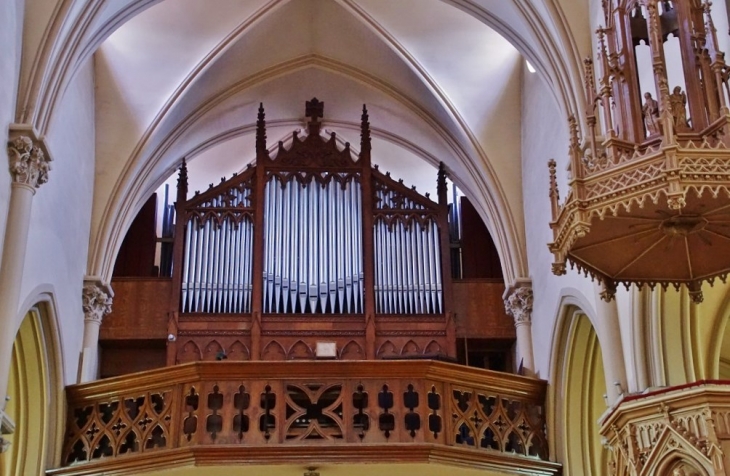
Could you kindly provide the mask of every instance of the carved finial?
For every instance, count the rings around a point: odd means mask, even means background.
[[[568,120],[569,124],[570,136],[570,145],[571,149],[580,149],[580,138],[578,124],[575,115],[571,114]]]
[[[438,201],[439,205],[446,206],[448,201],[447,196],[447,187],[446,180],[447,176],[444,163],[440,161],[438,170],[437,187]]]
[[[311,100],[306,102],[305,113],[306,117],[311,118],[308,124],[309,128],[309,135],[314,136],[319,135],[321,124],[318,120],[323,117],[324,102],[319,101],[316,97]]]
[[[531,323],[531,317],[533,306],[533,291],[531,287],[526,286],[522,286],[513,290],[504,301],[505,310],[508,315],[513,318],[516,326],[518,326]]]
[[[103,317],[111,312],[112,301],[113,293],[108,286],[103,286],[97,283],[90,282],[86,282],[83,287],[82,294],[82,304],[85,320],[94,322],[101,323]]]
[[[371,136],[370,129],[369,116],[366,105],[364,103],[363,106],[361,120],[361,142],[360,144],[361,151],[360,153],[362,157],[365,154],[369,154],[371,150]]]
[[[324,102],[319,101],[315,96],[312,100],[306,102],[305,113],[306,117],[310,118],[311,122],[318,122],[320,118],[323,118],[323,114]]]
[[[595,107],[595,102],[597,98],[597,94],[595,88],[595,80],[593,62],[592,58],[586,57],[584,60],[584,85],[589,107],[589,112],[592,113]]]
[[[262,156],[268,154],[267,147],[266,138],[267,140],[266,133],[265,113],[263,103],[260,104],[258,111],[256,134],[256,150],[257,156]]]
[[[559,201],[559,194],[556,177],[556,162],[553,158],[548,161],[549,174],[550,176],[550,190],[549,194],[550,198],[554,198]]]
[[[552,216],[553,220],[557,219],[559,208],[559,194],[556,176],[556,162],[553,158],[548,161],[549,174],[550,178],[549,192],[549,196],[551,203],[552,212]]]
[[[179,170],[177,185],[177,199],[179,203],[183,202],[187,199],[188,185],[188,178],[186,161],[184,157],[183,158]]]
[[[690,297],[695,304],[699,304],[703,302],[703,294],[701,288],[701,282],[697,281],[693,281],[689,283],[688,282],[687,286]]]
[[[48,174],[51,169],[49,162],[53,159],[46,156],[41,148],[29,137],[24,135],[20,135],[9,141],[7,150],[9,159],[9,168],[14,182],[31,186],[37,188],[48,181]]]

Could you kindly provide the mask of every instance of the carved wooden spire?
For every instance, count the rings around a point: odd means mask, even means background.
[[[552,218],[554,220],[556,220],[559,213],[560,206],[559,201],[559,195],[556,176],[556,162],[553,158],[548,161],[548,166],[549,170],[550,180],[549,197],[551,202]]]
[[[447,176],[444,163],[440,162],[439,164],[437,186],[438,201],[439,205],[446,206],[448,203],[446,178]]]
[[[188,184],[188,179],[186,161],[183,157],[179,172],[177,184],[177,202],[182,203],[187,200]]]
[[[263,104],[261,102],[258,111],[257,123],[256,130],[256,152],[257,156],[265,155],[267,154],[266,129],[265,114]]]
[[[371,149],[371,139],[369,117],[367,109],[365,104],[363,104],[362,114],[361,119],[361,141],[360,145],[361,151],[361,157],[363,157],[367,154],[369,156]]]

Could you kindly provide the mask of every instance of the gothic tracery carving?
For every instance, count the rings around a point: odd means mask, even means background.
[[[715,458],[730,435],[724,430],[725,424],[721,423],[722,431],[717,430],[714,419],[723,419],[724,405],[729,389],[726,385],[701,385],[690,390],[670,389],[650,397],[636,397],[620,405],[602,421],[600,432],[610,451],[610,466],[616,466],[616,474],[659,474],[693,476],[708,474],[727,474],[722,458]],[[680,404],[675,404],[674,397],[681,398]]]

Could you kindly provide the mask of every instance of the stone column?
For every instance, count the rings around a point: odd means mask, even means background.
[[[98,370],[98,343],[100,326],[104,317],[111,312],[113,292],[110,286],[97,279],[88,279],[83,282],[82,301],[84,316],[84,334],[82,350],[82,362],[79,382],[86,382],[97,379]]]
[[[606,393],[609,406],[615,404],[620,397],[627,392],[627,382],[626,369],[621,338],[618,309],[616,299],[605,300],[606,291],[600,283],[594,281],[594,288],[596,307],[596,316],[595,329],[600,343],[607,389]]]
[[[13,344],[19,324],[18,311],[30,222],[32,202],[37,188],[48,181],[50,157],[46,153],[42,144],[31,131],[11,131],[7,149],[9,160],[9,168],[12,180],[0,269],[0,344],[0,417],[2,417],[5,406]]]
[[[524,284],[517,287],[512,287],[505,292],[504,304],[507,314],[514,319],[516,329],[517,345],[517,366],[522,365],[525,375],[533,376],[535,371],[532,342],[531,321],[531,317],[533,305],[533,292],[530,284]]]

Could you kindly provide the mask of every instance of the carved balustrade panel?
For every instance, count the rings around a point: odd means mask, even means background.
[[[144,392],[122,392],[112,397],[72,406],[68,411],[66,440],[63,461],[65,465],[107,457],[115,457],[127,454],[146,452],[172,447],[173,427],[177,420],[173,407],[176,403],[175,391],[171,386]]]
[[[254,448],[266,445],[299,446],[338,445],[384,444],[436,445],[464,448],[482,453],[484,458],[496,453],[547,460],[544,412],[544,382],[511,375],[504,375],[433,361],[349,362],[302,362],[199,362],[161,371],[151,371],[86,385],[69,386],[69,416],[62,463],[68,465],[168,449],[234,445]],[[152,390],[141,390],[151,382],[157,383]]]

